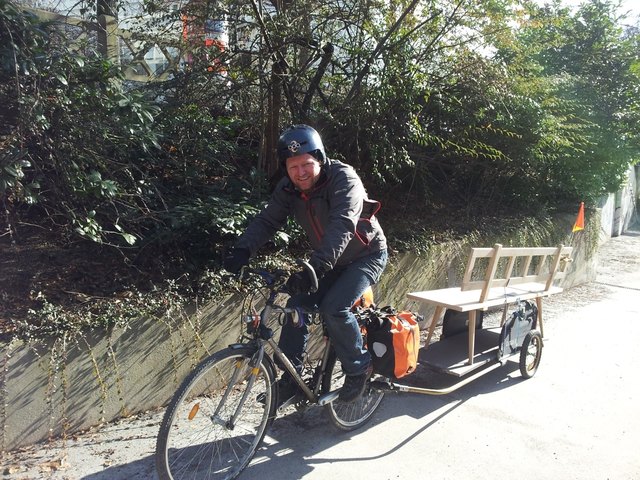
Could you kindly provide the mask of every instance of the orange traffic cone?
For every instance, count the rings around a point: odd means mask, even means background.
[[[584,229],[584,202],[581,202],[578,214],[574,225],[572,231],[573,232],[579,231]]]

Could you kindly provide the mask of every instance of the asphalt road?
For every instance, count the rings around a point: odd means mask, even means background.
[[[544,301],[545,343],[540,369],[532,379],[522,380],[516,363],[511,362],[447,396],[406,394],[388,395],[370,423],[361,430],[348,434],[336,432],[317,408],[277,419],[258,463],[248,468],[240,479],[323,480],[329,478],[383,480],[418,478],[492,480],[499,478],[517,478],[521,480],[640,480],[640,374],[640,231],[636,229],[611,240],[601,248],[597,281],[568,290]],[[142,480],[154,478],[153,453],[159,418],[151,413],[102,427],[67,439],[10,452],[2,457],[3,478],[32,479]]]

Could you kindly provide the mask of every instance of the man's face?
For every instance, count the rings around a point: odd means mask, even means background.
[[[307,192],[312,189],[320,177],[321,169],[320,163],[312,155],[305,153],[300,155],[288,158],[286,161],[286,167],[288,175],[291,180],[298,189],[303,192]]]

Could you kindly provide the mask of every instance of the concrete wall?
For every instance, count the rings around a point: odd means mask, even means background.
[[[5,369],[1,379],[0,418],[3,426],[0,450],[7,450],[45,440],[50,437],[81,430],[100,423],[138,412],[152,409],[166,403],[178,384],[203,357],[237,340],[240,333],[238,298],[230,297],[225,301],[205,308],[200,314],[189,316],[178,315],[173,318],[141,318],[127,329],[115,328],[107,333],[101,332],[89,333],[72,341],[55,340],[26,343],[15,341],[0,348]]]
[[[210,305],[193,315],[180,314],[162,319],[143,318],[126,329],[116,328],[109,332],[89,332],[82,337],[67,341],[63,339],[27,344],[17,341],[0,346],[0,355],[3,367],[0,371],[0,421],[2,426],[0,450],[10,450],[65,433],[69,434],[123,416],[156,408],[166,403],[179,383],[202,357],[236,340],[240,334],[240,298],[231,296],[217,304]],[[402,253],[393,256],[381,283],[376,288],[376,298],[379,303],[418,310],[429,319],[432,312],[407,301],[406,292],[451,286],[459,282],[466,260],[468,246],[491,246],[495,243],[512,244],[509,238],[480,238],[472,236],[464,241],[434,246],[426,254]],[[618,206],[610,198],[604,202],[599,215],[587,219],[585,231],[569,234],[576,216],[570,215],[555,219],[558,233],[547,245],[562,244],[574,246],[574,260],[562,285],[566,288],[595,279],[595,260],[598,242],[622,231],[634,217],[637,182],[634,174],[629,187],[625,187]]]
[[[599,208],[601,211],[601,242],[607,241],[608,239],[619,235],[628,229],[638,218],[638,205],[640,174],[640,166],[632,167],[628,170],[626,182],[621,190],[602,199],[599,204]]]

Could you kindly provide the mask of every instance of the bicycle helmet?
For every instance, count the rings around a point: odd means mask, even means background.
[[[299,124],[290,126],[284,130],[279,138],[277,146],[277,153],[281,167],[286,171],[286,159],[292,157],[307,153],[311,155],[319,161],[322,166],[326,161],[326,155],[322,141],[317,131],[308,125]]]

